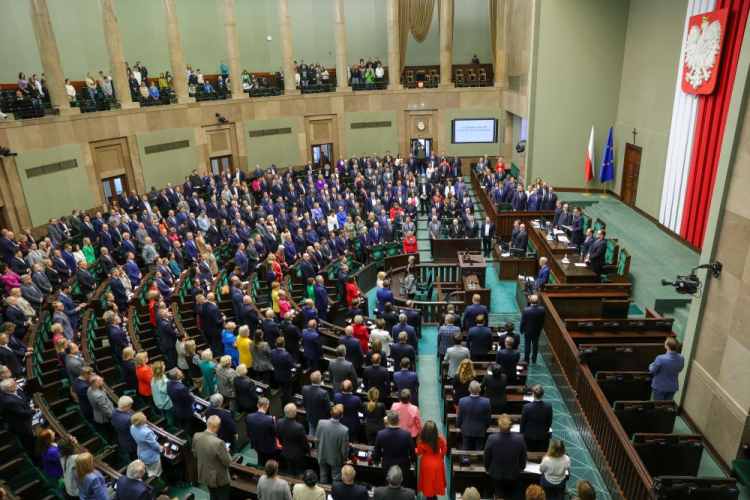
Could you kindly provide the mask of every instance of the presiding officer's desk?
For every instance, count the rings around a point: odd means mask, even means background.
[[[493,266],[498,279],[502,281],[515,280],[519,275],[524,276],[531,276],[536,277],[538,273],[537,268],[537,259],[533,257],[522,257],[518,258],[510,256],[504,256],[499,245],[493,245],[492,254],[493,252]]]
[[[484,451],[466,451],[453,449],[451,453],[450,462],[450,494],[452,495],[458,492],[462,492],[469,487],[476,487],[482,498],[489,498],[493,496],[492,479],[486,472],[483,462]],[[540,474],[538,465],[544,456],[544,452],[529,452],[527,456],[527,466],[521,475],[524,491],[530,484],[539,484]]]
[[[551,271],[558,283],[595,283],[600,281],[599,276],[587,265],[581,266],[575,264],[584,264],[580,255],[577,247],[571,248],[565,243],[561,243],[555,240],[551,241],[547,239],[547,231],[536,227],[532,226],[527,228],[529,240],[535,247],[539,257],[546,257]],[[567,254],[570,263],[567,266],[563,264],[563,260]]]

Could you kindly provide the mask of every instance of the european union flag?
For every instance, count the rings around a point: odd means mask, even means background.
[[[613,128],[611,125],[606,147],[604,153],[600,170],[600,183],[604,183],[613,180],[614,176],[613,167]]]

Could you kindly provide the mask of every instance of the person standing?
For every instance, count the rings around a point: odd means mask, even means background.
[[[174,368],[167,373],[167,393],[172,403],[172,413],[174,421],[177,427],[185,430],[188,437],[194,434],[193,428],[194,410],[195,399],[186,386],[182,383],[183,375],[181,370]]]
[[[331,414],[331,404],[328,392],[321,384],[322,380],[322,374],[318,371],[314,371],[310,377],[310,385],[304,386],[302,390],[303,404],[306,410],[309,427],[309,435],[315,436],[318,423],[322,420],[330,418]]]
[[[94,468],[94,461],[93,457],[90,453],[86,452],[79,455],[76,459],[76,474],[79,487],[79,498],[82,500],[109,500],[109,496],[105,480],[102,474]]]
[[[278,477],[278,463],[274,460],[268,460],[264,466],[265,474],[258,479],[257,492],[258,500],[292,500],[292,495],[288,482]]]
[[[349,431],[347,427],[340,422],[340,420],[344,413],[344,407],[340,404],[336,404],[331,411],[331,418],[326,420],[319,421],[315,437],[315,442],[321,475],[320,481],[323,483],[331,483],[331,478],[335,481],[341,481],[341,467],[348,460],[349,442]]]
[[[147,471],[145,465],[139,460],[135,460],[128,465],[126,472],[118,480],[116,486],[115,500],[149,500],[153,498],[153,487],[142,480]]]
[[[310,448],[304,428],[296,419],[297,413],[297,409],[295,403],[288,403],[284,408],[284,418],[280,420],[276,423],[276,435],[278,440],[281,445],[281,455],[286,461],[286,471],[294,477],[298,477],[306,469],[306,457]]]
[[[557,440],[552,442],[540,465],[540,471],[542,475],[540,483],[548,499],[559,499],[564,493],[566,488],[567,474],[569,472],[571,463],[570,458],[566,453],[565,447],[562,441]]]
[[[667,353],[657,356],[654,362],[650,364],[649,370],[654,376],[652,380],[652,399],[670,401],[674,399],[674,395],[679,389],[679,384],[678,380],[679,374],[684,368],[684,356],[678,352],[679,346],[677,339],[673,337],[668,337],[664,344]]]
[[[463,450],[480,450],[484,447],[487,430],[490,427],[492,415],[492,410],[490,400],[480,396],[481,388],[479,382],[472,380],[469,384],[469,396],[464,397],[459,400],[456,423],[461,431]]]
[[[138,457],[145,465],[150,476],[160,476],[162,472],[161,457],[161,448],[153,432],[148,425],[147,417],[141,412],[137,412],[131,418],[131,434],[137,446]]]
[[[131,460],[134,460],[137,456],[137,446],[131,434],[130,429],[132,425],[131,421],[133,400],[130,396],[121,396],[118,401],[118,407],[112,413],[111,418],[114,429],[117,435],[119,448],[128,453]]]
[[[267,461],[274,458],[277,450],[275,422],[275,418],[267,415],[270,403],[268,399],[264,397],[259,399],[258,404],[258,411],[249,415],[246,419],[247,432],[250,439],[252,449],[256,451],[258,458],[258,464],[264,467]]]
[[[378,433],[375,441],[372,458],[374,463],[381,463],[383,471],[389,471],[392,466],[397,466],[401,468],[404,479],[407,485],[412,484],[412,478],[411,467],[412,463],[416,463],[416,457],[415,448],[410,433],[400,428],[399,423],[399,412],[391,410],[386,416],[387,427]]]
[[[387,486],[378,487],[374,489],[373,500],[412,500],[416,498],[415,492],[411,489],[401,486],[405,479],[403,472],[399,466],[395,465],[388,469],[386,477]]]
[[[536,452],[542,452],[548,449],[549,443],[549,430],[551,429],[553,418],[553,409],[551,404],[542,401],[544,390],[542,386],[538,384],[532,387],[533,398],[533,402],[526,404],[522,411],[520,425],[520,432],[523,436],[528,450]]]
[[[492,480],[495,498],[502,498],[508,500],[521,500],[523,494],[522,489],[521,472],[525,469],[527,460],[527,452],[523,437],[519,434],[511,432],[512,423],[511,418],[506,414],[499,416],[498,423],[501,431],[490,436],[485,445],[483,459],[485,470]]]
[[[520,331],[524,336],[525,341],[524,352],[524,361],[528,363],[531,353],[531,362],[535,364],[537,360],[539,338],[543,329],[545,320],[545,307],[538,305],[538,296],[533,294],[530,298],[530,305],[523,310],[520,326]]]
[[[369,500],[369,496],[366,487],[360,484],[356,484],[354,480],[356,476],[356,470],[350,465],[345,465],[341,470],[341,481],[334,482],[331,489],[331,494],[332,500]]]
[[[447,444],[444,436],[439,434],[436,423],[429,419],[424,425],[417,441],[417,445],[416,454],[422,457],[420,462],[417,492],[422,494],[429,499],[434,499],[438,496],[444,496],[447,485],[444,459],[447,451]]]
[[[230,490],[230,476],[228,467],[231,462],[231,457],[225,445],[224,441],[218,438],[217,433],[220,427],[221,419],[216,415],[212,415],[207,419],[205,432],[196,433],[193,439],[193,450],[197,463],[198,482],[204,484],[208,487],[211,500],[223,500],[229,498]]]

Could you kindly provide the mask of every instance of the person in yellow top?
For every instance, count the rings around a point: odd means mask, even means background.
[[[244,364],[248,368],[252,368],[252,355],[250,351],[250,336],[249,338],[250,331],[248,325],[242,325],[238,331],[238,336],[236,340],[240,364]]]
[[[279,294],[280,286],[279,282],[275,281],[271,284],[272,289],[271,292],[272,306],[274,313],[278,316],[280,312],[279,305],[278,300],[279,302]]]

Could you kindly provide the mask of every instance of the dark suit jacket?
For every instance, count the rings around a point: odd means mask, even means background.
[[[515,349],[504,349],[499,350],[496,356],[496,362],[502,367],[503,371],[507,378],[510,385],[513,385],[517,378],[516,369],[517,364],[520,360],[520,352]]]
[[[258,452],[266,454],[274,453],[277,449],[276,441],[275,422],[271,417],[260,411],[248,415],[246,419],[246,425],[252,448]]]
[[[464,313],[463,322],[464,328],[468,330],[475,326],[476,326],[476,317],[481,314],[485,316],[485,322],[488,318],[488,311],[487,307],[481,304],[472,304],[466,308]]]
[[[24,367],[16,354],[15,354],[9,346],[0,348],[0,364],[7,365],[13,377],[16,377],[22,374]]]
[[[27,397],[20,387],[17,391],[18,396],[6,393],[0,393],[0,413],[4,419],[10,432],[28,435],[32,434],[32,419],[36,412],[30,408]]]
[[[473,437],[484,437],[487,429],[491,423],[492,410],[490,400],[480,396],[468,396],[460,399],[456,423],[460,429],[462,435]]]
[[[525,251],[527,247],[528,243],[528,234],[526,231],[520,232],[520,230],[516,237],[515,245],[512,247],[516,248],[521,249]]]
[[[520,331],[522,334],[531,338],[538,338],[541,333],[545,320],[545,307],[537,305],[535,306],[531,306],[524,308],[520,325]]]
[[[523,407],[520,424],[520,431],[526,439],[535,440],[539,440],[546,439],[552,424],[553,416],[553,409],[551,404],[543,401],[533,401]]]
[[[137,451],[137,446],[130,432],[131,424],[132,412],[125,412],[118,409],[114,409],[111,416],[112,425],[114,427],[118,437],[118,444],[120,448],[132,454]]]
[[[493,348],[493,340],[492,331],[489,327],[483,326],[475,326],[468,330],[467,340],[466,344],[471,354],[486,354]]]
[[[408,431],[398,428],[387,427],[377,433],[376,439],[374,445],[372,458],[375,463],[382,461],[381,467],[385,471],[389,470],[392,465],[399,465],[403,471],[408,471],[411,462],[416,462],[416,456],[414,444],[412,440],[411,435]]]
[[[276,423],[276,435],[281,445],[281,455],[288,459],[299,459],[305,457],[309,450],[309,445],[304,427],[296,419],[282,418]]]
[[[351,393],[348,394],[342,392],[334,394],[333,405],[340,404],[344,405],[344,413],[340,420],[341,424],[345,425],[350,431],[350,436],[357,436],[357,432],[361,424],[359,413],[364,413],[364,405],[361,398],[355,394]]]
[[[194,397],[182,382],[168,381],[167,384],[167,393],[173,404],[172,413],[175,418],[185,420],[193,417],[194,411]]]
[[[124,474],[117,480],[117,487],[115,495],[115,500],[150,500],[154,498],[153,493],[153,487],[141,480],[128,478],[130,477]]]
[[[275,380],[280,383],[291,382],[292,378],[292,368],[294,368],[294,363],[292,357],[285,349],[276,348],[271,351],[270,359],[273,366],[273,375]]]
[[[384,366],[380,365],[378,366],[368,366],[364,369],[363,380],[366,391],[373,387],[377,388],[380,394],[379,399],[382,401],[386,400],[391,391],[391,382],[389,370]]]
[[[411,364],[412,370],[414,369],[416,356],[413,346],[407,343],[402,344],[403,343],[397,343],[391,344],[390,349],[390,358],[393,359],[396,364],[396,366],[400,366],[401,360],[405,357],[411,360]]]
[[[520,475],[522,470],[526,467],[527,455],[526,446],[523,438],[520,434],[514,433],[495,433],[490,436],[485,444],[483,460],[485,469],[493,479],[502,480],[512,480],[517,479]]]
[[[339,344],[346,346],[346,360],[352,363],[356,370],[364,364],[364,357],[361,344],[359,340],[350,336],[344,336],[339,338]]]
[[[369,496],[366,488],[364,485],[358,484],[347,485],[340,481],[336,481],[332,484],[331,491],[331,496],[333,500],[369,500]]]
[[[596,240],[591,246],[589,253],[589,262],[592,269],[596,272],[600,274],[605,264],[607,246],[606,239],[602,238]]]
[[[253,380],[248,377],[241,377],[237,376],[233,380],[237,400],[238,408],[242,411],[247,411],[251,413],[256,412],[259,397],[256,391],[256,385]]]
[[[376,487],[373,496],[373,500],[412,500],[416,498],[414,490],[401,486],[398,488],[392,488],[388,486]]]
[[[219,417],[221,422],[220,427],[217,433],[217,437],[226,443],[229,443],[233,448],[235,445],[235,435],[237,434],[236,427],[232,414],[228,411],[221,409],[208,408],[204,413],[204,417],[207,419],[211,416],[215,415]]]
[[[271,348],[275,347],[276,340],[280,335],[279,325],[270,319],[264,319],[262,323],[262,327],[264,334],[264,340],[268,343]]]
[[[330,418],[331,410],[331,402],[327,391],[322,386],[308,385],[302,388],[303,403],[306,411],[308,422],[312,423],[317,426],[318,421]]]
[[[397,391],[399,393],[404,389],[409,389],[411,393],[411,403],[416,406],[419,406],[418,396],[419,386],[419,382],[417,373],[413,371],[400,369],[402,370],[395,371],[393,375],[393,381]],[[383,401],[385,400],[381,394],[380,400]]]

